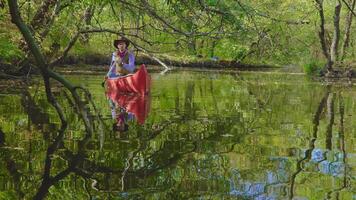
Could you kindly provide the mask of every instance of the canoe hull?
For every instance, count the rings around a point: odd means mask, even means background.
[[[114,99],[115,99],[118,94],[134,94],[143,95],[141,96],[148,94],[150,91],[151,81],[145,65],[141,65],[141,66],[138,71],[131,75],[123,76],[125,77],[111,78],[107,79],[107,94],[109,98]]]

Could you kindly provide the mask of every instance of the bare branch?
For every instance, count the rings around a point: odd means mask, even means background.
[[[61,56],[52,61],[49,65],[49,66],[53,66],[57,64],[61,61],[66,57],[68,53],[74,45],[78,39],[80,35],[80,32],[77,32],[71,39],[68,44],[66,48],[64,50]]]
[[[279,19],[272,17],[265,13],[263,13],[255,9],[253,9],[253,12],[258,16],[266,18],[271,20],[277,22],[285,23],[291,25],[299,25],[308,24],[311,22],[308,20],[300,20],[296,21],[292,20],[285,20]],[[245,12],[246,13],[248,12],[245,5],[243,5],[240,1],[236,1],[238,4]]]
[[[344,42],[343,46],[341,50],[341,61],[344,60],[344,59],[346,55],[346,51],[349,46],[350,41],[351,29],[352,22],[353,18],[353,11],[355,7],[356,3],[356,0],[352,0],[351,10],[350,8],[349,11],[349,12],[346,18],[346,24],[344,38]],[[344,2],[346,5],[347,6],[349,5]]]
[[[353,16],[356,17],[356,13],[354,11],[354,7],[355,9],[354,2],[355,2],[354,0],[352,6],[351,6],[344,0],[342,0],[342,1],[346,6]]]

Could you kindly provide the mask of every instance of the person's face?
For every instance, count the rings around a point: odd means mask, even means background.
[[[119,42],[117,45],[118,50],[122,52],[123,51],[126,49],[126,43],[124,42]]]

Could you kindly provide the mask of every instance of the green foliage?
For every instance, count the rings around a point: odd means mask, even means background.
[[[18,199],[18,197],[16,195],[16,191],[0,191],[0,200],[11,200]]]
[[[215,6],[217,4],[217,0],[208,0],[207,3],[209,6]]]
[[[309,75],[313,75],[320,74],[321,70],[322,72],[323,66],[324,66],[322,62],[314,60],[312,60],[312,61],[303,65],[304,72]]]
[[[243,0],[239,1],[231,0],[220,1],[216,0],[196,1],[162,0],[147,1],[148,5],[142,5],[136,1],[129,1],[125,3],[114,1],[87,0],[83,1],[66,2],[51,26],[47,36],[41,42],[41,46],[51,60],[61,54],[78,30],[93,29],[106,29],[112,31],[82,34],[69,53],[76,56],[89,56],[95,54],[109,54],[113,51],[112,40],[117,37],[116,32],[124,34],[137,45],[153,52],[164,53],[177,58],[198,56],[205,59],[215,56],[228,60],[241,60],[246,63],[265,63],[281,65],[286,65],[300,63],[311,55],[317,59],[322,59],[318,31],[319,16],[313,1],[269,0],[262,1],[256,0]],[[0,55],[2,59],[10,61],[22,56],[16,46],[19,41],[10,42],[7,36],[18,34],[14,26],[0,31],[9,31],[4,35],[0,35]],[[24,20],[29,24],[40,5],[31,0],[25,3],[21,8]],[[332,35],[332,22],[334,10],[333,3],[325,2],[324,9],[327,35]],[[351,44],[345,55],[345,60],[352,62],[355,56],[355,46]],[[11,24],[9,17],[5,15],[6,8],[0,12],[0,25]],[[89,24],[83,18],[88,8],[93,8],[94,12]],[[350,44],[355,43],[355,35],[351,33]],[[341,31],[345,28],[344,20],[341,20]],[[36,30],[36,38],[40,35],[43,30]],[[58,52],[52,49],[53,44],[57,44]],[[306,66],[308,72],[315,70],[310,66]],[[347,8],[343,7],[342,13],[347,14]],[[343,37],[341,37],[340,48],[343,43]]]
[[[232,40],[223,40],[217,45],[216,52],[216,56],[220,57],[222,59],[228,59],[239,60],[245,56],[245,55],[248,51],[247,47],[244,46],[235,42]]]
[[[18,59],[22,57],[23,55],[22,51],[19,49],[17,47],[10,39],[9,41],[9,36],[6,34],[0,34],[0,61],[6,62],[10,62],[14,60],[14,59]]]

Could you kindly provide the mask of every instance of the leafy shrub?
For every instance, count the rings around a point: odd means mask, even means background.
[[[10,62],[14,60],[22,57],[22,51],[14,44],[4,35],[0,34],[0,62]]]
[[[323,63],[319,62],[315,60],[312,60],[311,62],[304,64],[303,68],[305,73],[309,75],[313,75],[320,74],[321,70],[322,72],[323,67]]]

